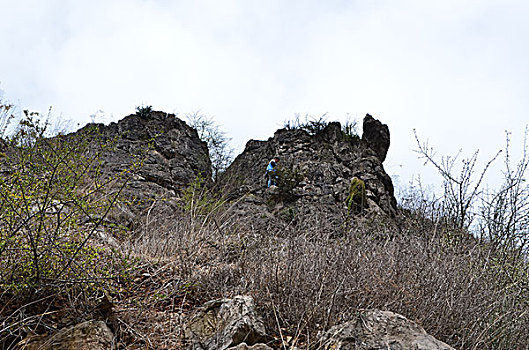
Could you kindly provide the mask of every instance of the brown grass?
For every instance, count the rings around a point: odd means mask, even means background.
[[[400,234],[376,224],[358,224],[343,237],[332,238],[318,234],[319,227],[307,232],[291,227],[280,233],[255,231],[238,223],[225,207],[212,212],[183,212],[153,220],[128,247],[135,254],[162,265],[165,272],[170,270],[161,289],[166,303],[180,303],[184,297],[196,304],[211,298],[248,294],[254,296],[271,334],[293,337],[289,345],[305,348],[315,344],[317,333],[352,317],[356,310],[375,308],[397,312],[417,322],[435,337],[457,348],[466,349],[505,349],[524,348],[529,342],[529,297],[527,264],[511,260],[508,255],[498,255],[492,246],[479,242],[463,233],[436,227],[418,213],[408,215],[401,225]]]

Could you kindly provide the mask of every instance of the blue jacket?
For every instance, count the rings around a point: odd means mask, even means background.
[[[274,160],[271,160],[268,165],[266,169],[267,174],[268,173],[273,172],[277,169],[275,169],[276,164]]]

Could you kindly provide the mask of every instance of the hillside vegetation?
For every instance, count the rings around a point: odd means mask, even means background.
[[[362,309],[390,310],[413,320],[438,339],[458,349],[524,349],[529,343],[529,272],[527,254],[529,205],[526,169],[529,163],[527,156],[513,166],[506,156],[505,183],[492,193],[482,192],[474,158],[465,161],[461,176],[454,175],[453,164],[436,160],[425,145],[422,154],[439,169],[445,180],[445,197],[428,199],[420,187],[411,188],[394,208],[393,188],[381,166],[390,143],[382,146],[369,138],[339,133],[339,125],[325,123],[311,134],[297,127],[280,131],[267,142],[250,141],[244,153],[224,173],[215,168],[212,182],[207,148],[198,141],[198,134],[168,114],[147,110],[110,126],[91,125],[74,134],[46,138],[45,125],[28,112],[14,134],[1,140],[0,211],[0,348],[10,349],[29,336],[48,333],[90,319],[102,320],[110,326],[119,349],[184,349],[185,322],[196,307],[209,300],[240,295],[252,295],[269,334],[268,345],[279,349],[317,349],[319,333],[351,319]],[[278,153],[283,159],[283,174],[276,189],[266,189],[257,179],[265,169],[259,164],[255,174],[236,176],[252,162],[265,162]],[[366,178],[366,204],[353,211],[347,205],[349,181],[345,176]],[[304,151],[313,154],[318,146],[318,163],[331,164],[321,176],[303,170]],[[116,155],[132,154],[130,149],[141,146],[146,150],[118,160]],[[178,170],[180,155],[194,159]],[[269,151],[261,160],[251,154],[256,149]],[[179,150],[177,140],[193,151],[192,155]],[[3,118],[10,116],[8,105],[2,105]],[[135,133],[135,129],[144,131],[146,143]],[[317,213],[334,212],[328,221]],[[287,147],[295,139],[297,147]],[[335,181],[327,187],[327,179]]]

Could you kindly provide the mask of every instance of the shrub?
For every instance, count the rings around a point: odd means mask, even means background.
[[[305,117],[305,121],[300,121],[300,115],[296,114],[294,120],[289,120],[284,122],[284,128],[288,130],[302,130],[306,131],[310,135],[315,135],[324,130],[328,123],[326,120],[327,116],[324,114],[318,118],[312,117],[307,114]]]
[[[433,336],[458,348],[506,349],[523,348],[529,340],[529,317],[527,302],[529,298],[527,266],[520,263],[511,267],[485,245],[447,227],[425,226],[417,223],[428,222],[417,213],[408,216],[401,226],[401,235],[386,231],[379,222],[359,222],[345,235],[335,239],[321,234],[321,227],[300,230],[290,222],[281,230],[257,231],[250,226],[242,226],[237,218],[237,210],[230,205],[222,205],[203,217],[177,213],[162,218],[132,244],[137,251],[169,260],[163,265],[172,267],[172,282],[165,280],[163,295],[174,295],[187,300],[206,300],[249,293],[257,300],[268,329],[291,339],[290,345],[305,349],[314,344],[318,332],[350,319],[359,308],[375,308],[397,312],[419,323]],[[185,297],[180,296],[182,286],[193,286],[186,289]],[[167,304],[174,304],[175,300],[168,297]]]
[[[27,114],[25,119],[21,120],[19,130],[11,139],[11,147],[7,156],[2,163],[4,174],[0,179],[0,195],[2,202],[0,209],[1,232],[0,251],[3,257],[1,283],[5,289],[41,289],[54,284],[58,280],[67,279],[84,275],[85,268],[76,261],[81,256],[86,258],[95,253],[86,243],[103,223],[105,216],[117,200],[117,193],[111,194],[103,193],[115,179],[102,177],[92,177],[99,172],[97,160],[87,155],[88,141],[84,136],[74,137],[67,140],[62,137],[48,139],[43,137],[46,128],[31,114]],[[83,224],[88,223],[89,230]]]
[[[180,202],[180,207],[185,212],[192,216],[203,215],[207,215],[215,210],[225,202],[220,195],[207,187],[207,179],[199,175],[183,190]]]
[[[146,106],[142,105],[136,107],[136,114],[141,117],[144,118],[149,117],[153,111],[152,106],[148,105]]]
[[[10,130],[9,130],[12,125],[13,121],[16,120],[16,116],[14,112],[16,106],[5,101],[0,97],[0,139],[5,138],[9,134]]]
[[[104,229],[112,235],[112,228],[105,225],[105,217],[117,202],[128,177],[128,170],[115,176],[103,175],[98,155],[108,144],[101,142],[90,142],[97,139],[96,130],[82,134],[45,138],[46,124],[39,121],[37,114],[26,113],[16,133],[10,138],[6,156],[0,160],[2,172],[0,179],[0,276],[1,300],[4,304],[1,310],[2,322],[10,331],[0,332],[0,342],[10,342],[31,329],[42,327],[46,322],[42,319],[30,317],[26,320],[39,321],[34,324],[28,321],[14,326],[10,323],[25,320],[23,305],[42,300],[32,308],[37,314],[56,304],[55,298],[71,298],[76,306],[89,303],[86,298],[103,290],[110,291],[118,285],[126,282],[131,261],[118,252],[103,248],[95,244],[98,232]]]
[[[355,120],[346,120],[346,121],[342,127],[342,132],[344,136],[344,139],[348,141],[359,141],[360,139],[358,128],[358,122]]]

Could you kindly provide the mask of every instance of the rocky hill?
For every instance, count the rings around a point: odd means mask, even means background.
[[[468,233],[434,224],[422,213],[408,213],[410,217],[402,216],[397,207],[392,181],[383,166],[390,144],[389,128],[368,114],[363,120],[361,135],[355,135],[338,123],[323,123],[316,128],[292,127],[281,129],[266,141],[251,140],[215,184],[211,179],[211,165],[206,144],[200,140],[196,131],[171,114],[150,111],[134,114],[108,126],[93,123],[72,134],[29,144],[28,150],[44,155],[28,176],[21,165],[34,164],[35,158],[12,157],[9,150],[21,150],[20,144],[0,142],[2,157],[2,196],[13,204],[1,206],[4,222],[11,223],[12,230],[1,230],[3,257],[0,272],[2,285],[8,288],[1,296],[2,349],[31,349],[95,349],[387,349],[453,349],[437,338],[459,348],[522,348],[527,339],[526,276],[512,284],[513,273],[522,272],[526,265],[512,265],[506,274],[489,261],[499,261],[489,246],[468,237]],[[86,171],[74,190],[60,188],[62,179],[46,166],[46,152],[57,145],[57,163],[64,163],[66,153],[81,152],[81,160],[95,159],[97,174]],[[95,194],[108,198],[111,191],[122,191],[112,213],[99,216],[102,201],[80,201],[76,208],[70,200]],[[267,187],[264,171],[271,157],[280,157],[277,186]],[[124,174],[108,187],[93,185],[101,178]],[[87,141],[87,147],[60,148],[62,142]],[[31,185],[32,196],[12,190],[22,188],[20,178]],[[31,280],[26,274],[39,268],[47,277]],[[60,174],[70,180],[77,157]],[[56,184],[43,194],[41,184]],[[122,226],[101,224],[104,218]],[[94,213],[92,221],[83,220],[87,214]]]
[[[263,227],[293,224],[300,228],[315,228],[332,233],[340,231],[351,216],[381,216],[392,220],[397,214],[396,201],[392,182],[383,165],[390,143],[390,136],[388,127],[368,114],[364,119],[362,137],[346,134],[338,122],[329,123],[320,131],[312,134],[302,129],[281,129],[266,141],[250,140],[242,153],[234,161],[224,176],[234,185],[230,199],[240,199],[238,206],[242,218],[252,221],[254,228],[257,222]],[[278,189],[267,189],[263,175],[269,160],[274,157],[280,157],[279,170],[280,176]],[[365,201],[360,208],[351,208],[348,202],[352,193],[352,183],[355,178],[361,180],[365,185]]]
[[[329,123],[319,132],[312,134],[302,129],[280,129],[267,141],[250,140],[243,151],[229,167],[223,177],[224,181],[229,183],[227,198],[234,202],[241,222],[250,222],[254,228],[269,229],[273,227],[278,230],[291,226],[298,228],[317,228],[322,231],[334,234],[341,232],[352,218],[360,216],[380,216],[393,220],[397,213],[392,181],[382,166],[390,144],[389,128],[368,114],[364,119],[362,137],[346,134],[338,122]],[[101,124],[89,124],[69,137],[89,133],[95,144],[107,143],[111,146],[98,155],[102,163],[102,171],[110,176],[139,165],[136,173],[130,178],[122,194],[123,201],[110,212],[108,220],[130,227],[136,225],[149,210],[173,208],[181,192],[199,176],[205,179],[211,179],[211,165],[206,144],[200,140],[196,131],[174,115],[155,111],[144,114],[134,114],[108,126]],[[274,156],[280,157],[281,184],[276,189],[267,189],[263,175],[268,162]],[[365,183],[365,199],[360,208],[350,208],[351,182],[356,178]]]
[[[211,164],[206,143],[200,140],[196,131],[174,115],[157,111],[150,112],[143,114],[132,114],[115,123],[105,124],[89,124],[68,137],[75,139],[79,135],[87,134],[92,143],[92,153],[99,152],[98,157],[101,162],[101,169],[104,174],[111,176],[125,171],[134,170],[134,175],[128,178],[127,184],[122,191],[122,200],[109,216],[109,220],[127,226],[135,225],[149,209],[174,206],[175,200],[183,190],[199,176],[207,179],[211,177]],[[100,144],[108,145],[102,152],[99,148]]]

